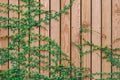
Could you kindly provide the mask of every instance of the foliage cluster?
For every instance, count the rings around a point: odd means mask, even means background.
[[[95,74],[96,75],[111,75],[110,77],[103,79],[96,79],[99,80],[116,80],[120,79],[120,72],[111,72],[105,73],[107,72],[101,72],[90,74],[91,73],[84,74],[85,72],[89,72],[91,71],[87,68],[82,67],[77,67],[73,65],[69,66],[67,66],[63,64],[59,64],[61,60],[62,61],[69,63],[70,63],[70,61],[68,57],[65,53],[61,51],[60,46],[53,40],[49,37],[43,34],[31,32],[36,28],[41,28],[45,29],[47,28],[43,26],[45,25],[49,25],[49,21],[52,19],[58,20],[58,17],[64,14],[68,13],[68,11],[72,5],[73,4],[73,0],[71,0],[71,3],[67,6],[65,5],[63,9],[58,12],[52,11],[48,11],[41,8],[45,6],[39,2],[35,0],[20,0],[23,4],[18,5],[12,4],[10,4],[0,3],[0,7],[6,8],[4,10],[0,9],[0,13],[8,14],[8,11],[15,12],[21,15],[23,17],[17,18],[19,17],[8,17],[0,16],[0,28],[5,29],[9,29],[10,32],[14,34],[6,36],[1,36],[0,39],[6,39],[6,37],[9,41],[9,43],[7,47],[0,48],[0,66],[4,65],[5,63],[9,63],[10,65],[9,69],[8,69],[4,71],[0,70],[0,80],[81,80],[85,78],[89,78],[94,79]],[[73,44],[76,45],[80,51],[80,58],[82,59],[83,56],[87,54],[98,50],[102,51],[105,55],[103,58],[110,62],[112,66],[114,66],[118,68],[120,68],[120,62],[119,57],[120,59],[120,54],[116,54],[118,53],[116,52],[120,50],[120,48],[117,48],[113,49],[106,46],[104,47],[99,46],[91,43],[85,40],[83,41],[85,42],[80,45],[76,43]],[[85,46],[89,46],[93,48],[90,50],[85,51],[81,49]],[[43,41],[46,43],[33,46],[33,44],[31,47],[31,44],[36,42],[40,42]],[[88,31],[90,29],[82,27],[80,31],[82,33]],[[46,75],[40,72],[40,71],[44,71],[49,73],[51,75]],[[35,17],[40,17],[39,19],[37,21]],[[48,53],[48,56],[44,54],[44,53]],[[45,17],[41,17],[39,16],[42,15]],[[112,79],[111,76],[115,76]]]

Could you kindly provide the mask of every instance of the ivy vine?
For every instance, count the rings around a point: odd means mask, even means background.
[[[63,64],[59,64],[60,61],[64,61],[70,63],[70,61],[67,55],[63,52],[61,50],[60,46],[53,40],[49,37],[42,34],[32,32],[33,29],[34,31],[34,28],[41,28],[46,29],[46,28],[43,24],[49,25],[49,21],[52,19],[57,20],[59,19],[57,18],[63,14],[67,14],[72,5],[74,0],[70,0],[71,3],[69,5],[65,5],[63,9],[58,12],[54,11],[50,11],[42,9],[44,5],[39,2],[36,0],[20,0],[23,4],[19,5],[11,4],[0,3],[0,7],[2,7],[6,9],[4,10],[0,9],[0,13],[4,13],[4,14],[8,15],[8,11],[15,12],[18,14],[21,14],[22,17],[18,18],[19,17],[5,17],[0,15],[0,28],[4,29],[8,29],[13,33],[12,35],[0,36],[1,40],[5,39],[9,39],[9,43],[7,47],[0,48],[0,66],[5,65],[3,64],[8,63],[12,66],[9,69],[5,70],[0,70],[0,80],[82,80],[86,78],[88,78],[94,80],[119,80],[120,78],[120,73],[119,71],[113,72],[104,72],[90,73],[90,69],[81,66],[79,67],[74,66],[74,64],[70,65],[72,66],[67,66]],[[111,65],[116,67],[116,68],[120,69],[120,54],[117,54],[118,51],[120,51],[120,48],[110,48],[107,46],[99,46],[89,42],[84,39],[83,40],[84,42],[80,45],[74,42],[73,44],[80,50],[79,56],[80,54],[80,59],[85,55],[98,50],[102,52],[102,54],[106,55],[102,58],[105,59],[112,64]],[[93,77],[96,75],[111,75],[109,76],[111,77],[96,79]],[[84,27],[80,29],[80,33],[83,33],[89,31],[93,31],[88,28]],[[35,42],[42,42],[40,41],[44,41],[47,43],[36,45],[37,46],[29,45]],[[82,46],[83,48],[84,46],[88,46],[92,47],[92,50],[82,50]],[[40,72],[42,70],[47,72],[51,75],[46,75]],[[52,56],[52,57],[46,56],[48,55],[43,54],[43,52],[46,52]],[[41,17],[37,20],[34,18],[41,16],[39,15],[43,15],[45,16],[41,18]],[[51,60],[52,65],[51,66],[49,60]],[[26,11],[22,8],[26,8],[27,10]],[[20,31],[17,34],[16,31]],[[21,50],[19,52],[18,48],[19,49]],[[82,60],[79,62],[82,63]],[[115,77],[112,77],[110,76],[114,76]],[[43,64],[45,65],[40,65]]]

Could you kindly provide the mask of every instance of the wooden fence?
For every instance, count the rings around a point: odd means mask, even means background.
[[[97,45],[113,47],[113,48],[118,47],[120,47],[120,42],[112,44],[112,42],[116,39],[120,37],[120,0],[75,0],[75,1],[72,7],[69,11],[69,14],[67,15],[63,15],[61,16],[59,21],[57,22],[53,20],[49,23],[51,24],[46,27],[49,29],[45,30],[40,29],[40,32],[51,37],[53,39],[61,46],[63,52],[64,52],[67,54],[74,65],[79,66],[80,66],[79,55],[79,50],[71,43],[73,42],[82,43],[82,39],[80,37],[80,28],[81,28],[83,24],[98,32],[99,34],[92,32],[83,33],[82,38],[83,38]],[[100,52],[101,51],[97,51],[91,54],[88,54],[83,57],[83,62],[82,66],[90,68],[92,73],[96,72],[100,72],[100,71],[104,72],[108,72],[112,71],[113,72],[117,70],[118,69],[116,69],[110,65],[111,64],[105,61],[107,60],[103,60],[101,57],[105,55]],[[70,3],[70,0],[39,0],[45,5],[44,9],[49,10],[49,9],[52,10],[58,11],[63,8],[64,5]],[[20,4],[20,0],[0,0],[0,2],[15,4]],[[8,34],[11,35],[12,33],[8,30],[1,29],[0,32],[0,36],[3,36]],[[7,39],[5,40],[0,40],[0,47],[4,47],[8,45],[8,41]],[[0,15],[5,16],[10,16],[8,17],[16,16],[20,17],[21,16],[15,13],[9,12],[9,15],[5,15],[1,13],[0,14]],[[10,65],[8,64],[1,66],[2,70],[3,70],[7,69]],[[35,29],[34,32],[39,33],[39,29]],[[88,49],[90,49],[90,47],[84,47],[83,50]],[[36,45],[39,43],[33,43],[35,44],[30,44],[32,45]],[[96,78],[100,78],[102,76],[96,76]],[[104,34],[106,36],[101,36]],[[47,74],[49,73],[44,73]]]

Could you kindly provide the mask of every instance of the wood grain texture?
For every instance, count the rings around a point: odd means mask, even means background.
[[[39,27],[33,26],[33,27],[30,31],[30,33],[39,34]],[[31,49],[33,47],[38,47],[39,45],[39,41],[33,41],[30,45]],[[40,72],[39,69],[40,68],[31,68],[30,70],[36,73],[36,72]],[[34,55],[30,55],[30,57],[36,59],[38,62],[39,58],[39,57]],[[36,16],[35,19],[37,21],[39,21],[39,16]],[[40,64],[38,64],[34,63],[38,66],[40,66]],[[34,51],[38,53],[40,51]],[[38,3],[40,2],[38,1],[37,1]],[[34,54],[34,52],[31,53]],[[35,37],[38,38],[40,37]],[[33,62],[32,64],[34,64]],[[31,8],[32,10],[32,7]],[[30,35],[30,37],[31,37],[31,36]],[[31,72],[31,74],[32,74],[32,73]]]
[[[82,28],[85,28],[86,27],[90,29],[91,27],[91,20],[90,22],[91,18],[90,20],[91,16],[90,18],[91,14],[91,10],[90,6],[91,8],[90,0],[83,0],[82,3]],[[82,61],[83,59],[82,67],[84,67],[88,69],[89,70],[82,74],[85,75],[89,73],[90,75],[90,69],[91,71],[90,66],[91,61],[90,57],[91,59],[90,53],[85,55],[84,54]],[[90,33],[92,32],[89,31],[87,32],[83,32],[82,35],[82,39],[84,39],[87,41],[92,42],[90,40],[91,34]],[[90,50],[90,46],[86,46],[82,48],[83,51]],[[87,78],[86,78],[85,80],[91,80]],[[85,42],[82,40],[82,44],[83,43]]]
[[[42,26],[43,26],[47,29],[41,28],[40,29],[40,33],[46,36],[49,36],[49,25],[47,25],[43,23]],[[47,10],[49,10],[49,0],[41,0],[41,3],[45,6],[43,7],[42,8],[42,9]],[[49,67],[48,69],[44,71],[42,69],[41,72],[40,70],[41,74],[48,76],[49,76],[49,71],[48,73]],[[40,53],[44,55],[46,56],[49,56],[49,53],[45,51]],[[48,42],[44,41],[42,41],[40,42],[41,46],[42,44],[46,44]],[[45,67],[46,65],[47,64],[40,63],[40,67],[41,66]],[[42,58],[44,59],[40,59],[45,61],[48,62],[49,62],[49,59],[48,59]],[[39,16],[42,18],[46,16],[44,15]]]
[[[50,28],[51,32],[51,38],[54,40],[60,45],[60,22],[61,21],[51,20],[51,28],[50,26],[51,30]],[[57,0],[51,0],[51,10],[54,12],[58,12],[60,9],[60,3],[59,2],[61,1]],[[60,20],[59,17],[58,20]]]
[[[107,47],[111,48],[111,0],[102,0],[102,46],[109,46]],[[110,63],[105,60],[107,59],[102,59],[102,72],[111,72],[111,64]],[[111,76],[106,75],[102,75],[102,78],[106,78]],[[103,58],[105,56],[103,52],[102,55]]]
[[[50,37],[60,46],[60,18],[58,18],[59,21],[53,20],[51,20],[50,29]],[[59,12],[60,8],[60,3],[59,2],[61,1],[57,0],[51,0],[51,9],[55,14],[55,12]],[[56,59],[54,58],[56,57],[51,55],[51,58]],[[55,63],[51,62],[51,65],[55,65]],[[59,61],[58,64],[60,63]],[[58,73],[57,75],[59,75]]]
[[[68,55],[68,56],[70,60],[70,13],[66,14],[68,15],[64,14],[61,16],[61,50]],[[70,4],[70,0],[61,0],[61,9],[63,9],[64,5],[66,5]],[[70,65],[69,63],[65,61],[61,61],[61,63],[67,66]],[[62,56],[61,55],[61,57],[62,57]]]
[[[9,11],[9,16],[10,18],[14,17],[18,18],[18,13],[17,12]],[[9,4],[19,5],[18,4],[18,0],[9,0]],[[18,31],[17,30],[14,34],[13,31],[9,30],[9,34],[10,36],[15,34],[16,33],[17,35]],[[18,50],[10,50],[10,52],[14,52],[18,53]],[[9,68],[13,67],[12,66],[11,62],[9,62]],[[15,43],[11,40],[9,40],[9,43]],[[17,58],[17,55],[13,55],[16,56]],[[17,22],[16,24],[18,24]]]
[[[78,0],[75,0],[75,1],[71,9],[71,33],[70,31],[71,35],[71,43],[76,42],[74,43],[80,44],[80,17],[81,19],[80,12],[80,2],[82,1]],[[80,67],[80,57],[79,52],[80,52],[78,48],[73,44],[71,46],[71,59],[72,65],[77,66],[75,67]],[[73,73],[72,75],[74,75]]]
[[[80,62],[79,49],[77,49],[77,47],[72,44],[72,42],[76,42],[76,43],[80,44],[80,27],[92,27],[92,33],[91,35],[89,30],[88,32],[82,34],[82,40],[83,38],[90,42],[91,39],[93,43],[100,46],[107,46],[111,47],[111,38],[113,42],[117,39],[120,38],[120,0],[112,0],[112,5],[111,4],[111,0],[75,0],[73,5],[71,9],[72,12],[68,14],[62,14],[61,17],[60,21],[51,20],[51,21],[50,25],[41,24],[48,30],[46,30],[42,28],[40,28],[40,33],[44,35],[49,36],[54,40],[61,46],[61,50],[69,56],[69,59],[71,59],[72,65],[79,67],[80,67]],[[83,57],[82,61],[83,59],[82,67],[86,67],[88,68],[93,72],[91,73],[100,72],[111,72],[111,64],[109,63],[104,59],[101,60],[101,57],[104,57],[105,55],[99,51],[94,51],[96,52],[92,52],[92,54],[87,54]],[[49,6],[51,6],[51,10],[56,12],[60,10],[60,5],[62,10],[64,6],[64,5],[68,5],[70,2],[70,0],[40,0],[41,2],[44,6],[42,9],[47,10],[49,10]],[[8,39],[0,39],[0,48],[7,47],[8,45]],[[1,3],[8,3],[8,1],[10,1],[10,4],[14,4],[18,5],[18,0],[4,0],[0,0]],[[4,36],[8,35],[8,30],[9,29],[0,29],[0,36]],[[0,64],[0,69],[4,70],[9,69],[7,68],[12,66],[7,64],[9,63],[7,63],[1,66]],[[112,46],[113,48],[120,47],[119,42],[120,44],[120,41],[118,41],[112,44]],[[9,17],[18,17],[18,14],[10,11]],[[39,33],[39,28],[35,28],[31,30],[31,32],[38,33]],[[40,53],[44,55],[49,56],[49,52],[45,51],[40,51]],[[39,41],[30,44],[32,48],[32,46],[37,46],[39,45]],[[40,72],[41,72],[43,74],[49,76],[49,73],[50,72],[41,70]],[[120,70],[113,66],[112,69],[113,72],[120,71]],[[62,61],[61,62],[61,63],[67,66],[70,65],[68,62]],[[8,14],[4,14],[0,12],[0,16],[8,17]],[[45,41],[41,41],[40,44],[42,45],[48,43]],[[87,46],[88,47],[83,47],[83,50],[88,50],[91,48]],[[41,60],[49,61],[49,59],[41,58]],[[102,77],[103,78],[109,77],[110,76],[104,75],[102,75]],[[98,75],[94,77],[96,78],[100,78],[101,76],[101,75]],[[42,63],[39,65],[45,67],[46,65]],[[40,16],[42,19],[45,15],[41,14]],[[38,71],[39,73],[39,70],[35,69],[30,69],[33,70]],[[25,16],[20,15],[20,18],[22,18]],[[9,34],[12,35],[13,33],[9,30],[10,33]],[[24,39],[28,40],[29,38],[29,36]],[[24,8],[23,8],[24,11],[28,10]],[[25,3],[20,2],[21,5]],[[112,12],[111,14],[111,5],[112,7]],[[38,17],[36,17],[36,20],[40,18]],[[36,56],[32,56],[30,57],[34,57],[38,58]],[[82,24],[80,23],[81,21],[79,20],[82,20]],[[52,62],[50,65],[54,65]],[[111,16],[112,18],[112,23],[111,21]],[[111,26],[112,28],[112,33],[111,30]],[[19,50],[22,52],[22,49]],[[91,80],[89,79],[84,79],[87,80]],[[0,7],[0,9],[4,9],[2,8]],[[83,39],[82,42],[83,43],[84,43]],[[117,52],[118,54],[120,53],[118,52]],[[28,55],[25,56],[28,57]],[[50,57],[53,58],[53,56]],[[92,66],[91,70],[90,68]],[[82,8],[82,13],[81,11]],[[71,19],[71,24],[70,22]],[[92,5],[91,3],[92,1]],[[92,21],[92,25],[91,23]],[[102,30],[102,34],[101,32]]]
[[[20,5],[26,5],[26,3],[21,1],[22,0],[18,0],[20,1],[19,4]],[[28,10],[28,7],[25,8],[25,7],[20,8],[25,12]],[[23,16],[20,12],[19,17],[20,19],[25,18],[27,17]],[[22,44],[20,48],[19,47],[20,52],[23,52],[24,50],[22,46]],[[25,41],[29,40],[29,36],[27,36],[25,37],[24,38]],[[29,57],[29,53],[27,52],[25,56],[27,59]],[[26,66],[29,62],[26,60],[26,62],[25,60]],[[26,70],[29,71],[30,70],[27,66]],[[29,44],[28,43],[24,46],[28,46]],[[21,65],[20,68],[21,68],[25,67]],[[29,74],[25,75],[27,76],[31,75]],[[28,30],[27,31],[28,33]],[[25,77],[25,79],[26,79],[26,78]]]
[[[80,37],[79,39],[80,35],[80,1],[76,0],[73,5],[71,15],[72,19],[71,24],[72,24],[72,28],[71,32],[72,30],[71,34],[72,36],[71,35],[72,39],[71,37],[72,41],[73,42],[80,44]],[[73,65],[79,67],[80,67],[80,63],[79,50],[73,43],[72,46],[71,45],[72,49],[72,53],[71,54],[72,60],[71,60]]]
[[[92,30],[95,30],[93,31],[92,31],[92,43],[100,46],[101,44],[101,38],[100,40],[101,34],[97,34],[100,33],[101,33],[101,0],[92,0]],[[92,52],[92,73],[99,72],[101,71],[101,55],[100,51],[94,51],[96,52]],[[98,75],[94,77],[96,78],[94,79],[99,78],[100,78],[100,75]],[[94,32],[95,31],[99,32],[98,33]]]
[[[0,48],[6,48],[8,45],[8,39],[6,38],[4,39],[0,39]],[[8,29],[1,29],[0,27],[0,37],[5,36],[9,35],[8,34]],[[8,62],[2,65],[0,65],[0,70],[4,70],[3,71],[8,69]],[[7,17],[8,17],[8,14],[5,14],[0,12],[0,16]],[[0,2],[3,3],[4,3],[8,4],[8,0],[1,0]],[[0,7],[1,10],[5,10],[8,11],[8,10],[2,7]]]
[[[114,48],[120,47],[120,44],[119,46],[120,42],[119,39],[117,42],[116,40],[120,38],[120,0],[113,0],[112,3],[112,40],[114,43],[112,45],[113,49]],[[112,68],[113,73],[114,72],[120,71],[120,68],[116,68],[114,65]],[[120,52],[115,52],[118,54],[120,54]]]

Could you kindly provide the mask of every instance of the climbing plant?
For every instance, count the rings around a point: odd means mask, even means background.
[[[44,35],[45,34],[38,33],[38,34],[33,32],[34,28],[41,28],[46,29],[44,25],[49,25],[49,21],[52,19],[57,20],[59,19],[57,18],[63,14],[67,14],[73,3],[73,0],[70,0],[70,4],[69,5],[65,5],[63,9],[58,12],[50,10],[51,11],[45,10],[43,9],[44,5],[42,4],[37,0],[20,0],[23,4],[18,5],[12,4],[10,4],[0,3],[0,7],[6,8],[4,10],[0,9],[0,13],[2,13],[7,15],[10,13],[7,11],[15,12],[23,17],[17,18],[19,17],[5,17],[0,15],[0,28],[5,29],[9,29],[10,32],[13,33],[12,35],[0,36],[0,39],[8,39],[9,41],[8,45],[9,46],[0,48],[0,66],[4,65],[5,63],[9,63],[10,67],[6,70],[0,70],[0,80],[81,80],[87,78],[94,80],[119,80],[120,78],[120,72],[104,72],[90,73],[91,70],[87,68],[81,66],[79,67],[74,66],[73,62],[70,66],[60,63],[60,61],[66,62],[70,64],[71,63],[67,55],[63,52],[61,50],[60,46],[53,40],[49,37]],[[102,52],[102,54],[106,55],[102,58],[110,62],[112,66],[114,66],[119,69],[120,67],[120,55],[116,53],[120,50],[120,48],[114,48],[114,49],[107,46],[99,46],[92,43],[84,39],[83,38],[83,43],[79,45],[77,43],[73,42],[73,43],[80,51],[79,56],[80,54],[80,64],[82,64],[82,57],[85,55],[98,50]],[[96,79],[93,77],[96,75],[111,75],[109,76],[111,77]],[[80,29],[80,33],[83,33],[89,31],[93,31],[86,27],[84,27]],[[31,46],[31,44],[37,42],[42,42],[40,41],[44,41],[47,42],[42,44]],[[82,50],[83,46],[84,48],[85,46],[89,46],[93,48],[89,50]],[[49,73],[49,75],[45,75],[42,71],[43,71]],[[40,15],[44,15],[44,17],[40,17]],[[38,21],[35,17],[39,17]],[[43,54],[46,52],[48,55]],[[115,77],[112,77],[110,76],[114,76]]]
[[[85,77],[93,80],[119,80],[120,78],[120,70],[119,72],[120,66],[120,55],[119,53],[120,49],[119,47],[115,48],[111,48],[111,45],[106,46],[102,46],[94,44],[93,43],[88,41],[81,37],[83,42],[79,45],[77,43],[73,42],[73,43],[80,51],[79,53],[80,57],[80,62],[82,65],[83,61],[81,60],[83,57],[84,56],[88,54],[93,54],[93,52],[98,51],[99,51],[103,54],[105,55],[103,56],[99,56],[103,58],[101,59],[106,59],[106,61],[110,63],[112,67],[116,68],[118,70],[113,72],[112,71],[110,72],[101,72],[91,73],[91,72],[90,68],[88,71],[89,73],[87,75],[83,76],[82,74],[83,74],[85,73],[81,71],[81,75],[82,76],[81,79],[81,80]],[[100,33],[96,31],[91,29],[87,26],[84,26],[84,24],[80,30],[80,34],[81,32],[80,36],[82,36],[83,33],[86,33],[91,31],[92,32],[96,32],[97,34],[101,34]],[[103,76],[107,76],[104,78],[102,78],[102,77],[98,79],[99,78],[95,78],[96,75]],[[92,48],[85,50],[83,50],[83,47],[87,47],[85,46],[90,47]],[[113,44],[119,41],[119,37],[118,39],[115,40],[111,43]],[[103,34],[102,34],[102,36],[107,36]],[[107,77],[108,75],[110,77]],[[106,65],[105,67],[107,67]]]
[[[13,34],[11,35],[1,36],[0,39],[5,39],[6,37],[9,41],[9,43],[7,47],[0,48],[0,66],[4,65],[5,63],[9,63],[9,69],[5,70],[4,71],[0,70],[0,74],[1,80],[57,80],[70,79],[70,77],[68,77],[70,74],[70,69],[73,67],[68,66],[63,65],[65,64],[59,64],[60,61],[65,61],[69,63],[71,63],[70,62],[66,54],[63,53],[57,43],[49,37],[44,35],[45,34],[38,34],[33,32],[34,28],[41,28],[46,29],[45,25],[43,24],[48,25],[50,20],[53,19],[57,20],[57,19],[60,15],[68,13],[68,11],[72,5],[73,4],[73,0],[70,1],[72,2],[68,5],[65,5],[63,9],[58,12],[45,10],[41,8],[45,6],[38,1],[40,0],[20,0],[21,3],[24,3],[19,5],[11,4],[0,3],[0,7],[6,8],[4,10],[0,9],[0,13],[4,13],[4,14],[8,15],[8,10],[9,12],[13,12],[19,14],[20,14],[21,17],[20,18],[16,17],[8,17],[0,16],[0,28],[5,29],[9,29],[9,31]],[[45,41],[46,43],[38,45],[33,46],[29,45],[35,42],[42,42],[40,41]],[[47,72],[51,75],[46,75],[40,72],[42,71]],[[43,15],[45,17],[40,17],[37,21],[35,18]],[[43,54],[46,52],[48,55]],[[52,57],[49,57],[49,53],[50,55]],[[51,62],[52,64],[52,65],[50,64]],[[62,75],[57,75],[60,74]]]

